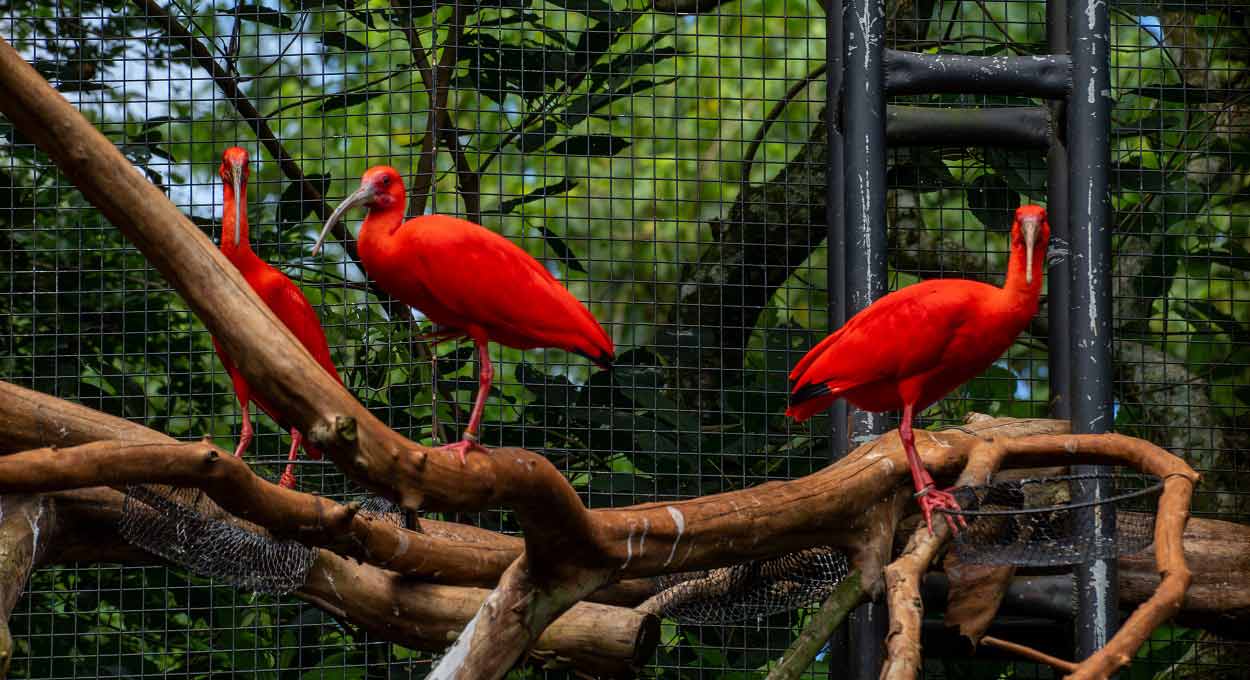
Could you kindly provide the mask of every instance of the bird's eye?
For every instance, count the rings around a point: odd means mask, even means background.
[[[388,176],[384,176],[383,179],[383,185],[388,187],[391,182],[391,178]]]

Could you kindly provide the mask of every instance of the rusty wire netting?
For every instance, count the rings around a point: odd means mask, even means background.
[[[456,9],[452,2],[36,0],[6,5],[0,36],[9,41],[215,240],[220,234],[220,151],[236,143],[250,150],[252,241],[259,255],[296,281],[317,309],[347,388],[384,421],[418,442],[456,438],[477,384],[469,346],[440,345],[436,368],[426,359],[422,317],[370,294],[360,270],[336,244],[322,257],[309,256],[320,209],[308,187],[334,206],[372,163],[390,163],[412,184],[431,184],[423,209],[477,218],[538,256],[598,317],[617,343],[619,360],[610,374],[556,350],[493,350],[499,379],[488,408],[482,441],[540,450],[564,470],[592,509],[689,497],[807,474],[830,461],[829,416],[796,427],[784,420],[788,369],[830,329],[830,282],[840,274],[827,249],[826,13],[815,0],[486,0]],[[1247,61],[1250,34],[1241,0],[1181,5],[1113,4],[1113,127],[1115,427],[1183,454],[1204,475],[1196,515],[1250,523],[1244,478],[1250,379],[1250,338]],[[0,120],[0,378],[122,416],[188,441],[208,435],[231,447],[240,433],[238,404],[206,330],[168,285],[26,140]],[[19,646],[12,677],[199,677],[230,674],[320,678],[423,676],[432,658],[348,629],[310,603],[237,589],[222,572],[78,563],[38,571],[9,624]],[[1011,208],[1045,198],[1045,152],[972,145],[892,148],[888,156],[889,287],[938,276],[966,276],[1000,284]],[[676,610],[647,672],[665,678],[760,674],[790,644],[805,612],[846,569],[832,553],[811,552],[713,573],[718,596]],[[893,49],[997,56],[1045,54],[1045,2],[890,2],[884,6],[886,44]],[[923,426],[956,426],[968,411],[1017,416],[1046,416],[1050,399],[1046,302],[1040,316],[999,363],[922,415]],[[1146,649],[1138,666],[1154,672],[1246,672],[1248,646],[1177,626]],[[1040,667],[981,656],[974,664],[940,627],[932,627],[926,677],[1053,677]],[[299,488],[344,501],[366,497],[326,461],[299,460]],[[253,408],[258,435],[246,457],[272,480],[281,474],[288,438]],[[890,104],[955,108],[1037,103],[999,95],[892,96]],[[455,62],[444,105],[431,96],[430,67],[454,45]],[[509,513],[443,518],[516,532]],[[401,523],[397,509],[367,497],[364,509]],[[838,677],[845,664],[831,655],[812,674]],[[1018,630],[1052,632],[1067,619],[1034,620]],[[427,173],[420,162],[429,137],[439,149]]]

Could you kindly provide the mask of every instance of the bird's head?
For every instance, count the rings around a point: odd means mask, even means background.
[[[1012,231],[1012,246],[1024,245],[1026,256],[1026,283],[1031,284],[1033,277],[1033,270],[1034,254],[1040,244],[1043,252],[1049,240],[1050,230],[1045,209],[1037,205],[1030,204],[1019,207],[1016,211]]]
[[[233,146],[223,152],[221,164],[219,168],[219,174],[223,181],[230,185],[233,191],[234,202],[234,245],[238,247],[240,240],[241,196],[249,175],[249,156],[247,151],[241,147]]]
[[[330,229],[341,220],[344,214],[350,209],[357,206],[364,206],[371,211],[377,209],[387,209],[397,206],[403,206],[405,198],[405,189],[401,175],[395,168],[388,166],[374,166],[363,174],[360,187],[340,203],[329,217],[312,251],[313,256],[319,252]]]

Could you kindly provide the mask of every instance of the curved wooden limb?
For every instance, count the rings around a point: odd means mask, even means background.
[[[999,639],[991,636],[983,636],[980,641],[985,645],[1015,654],[1027,660],[1052,667],[1066,673],[1072,673],[1077,669],[1077,665],[1071,662],[1060,659],[1026,646]]]
[[[319,550],[305,584],[292,594],[328,612],[356,628],[411,648],[435,651],[445,649],[475,613],[491,591],[485,589],[424,583],[388,570],[343,558],[327,550]],[[613,677],[631,675],[651,654],[659,638],[659,618],[627,608],[594,604],[578,604],[554,622],[534,643],[535,657],[544,663],[555,661],[590,674]],[[123,494],[114,490],[99,487],[48,494],[43,520],[39,566],[77,562],[106,562],[141,565],[158,563],[159,559],[128,544],[116,530],[122,515]],[[6,511],[5,522],[0,523],[0,539],[6,536],[10,518],[29,540],[31,512],[21,513],[16,503],[31,496],[4,496],[0,502]],[[9,596],[7,577],[0,592]],[[22,587],[18,584],[12,590],[15,600]]]
[[[468,585],[492,586],[521,552],[523,540],[461,524],[424,520],[421,534],[357,514],[357,506],[339,504],[326,498],[282,488],[255,475],[243,459],[225,455],[206,443],[185,444],[143,426],[8,383],[0,382],[0,453],[30,447],[16,459],[38,461],[33,467],[16,470],[13,463],[0,458],[0,466],[16,472],[0,479],[0,493],[16,493],[22,488],[40,488],[50,491],[138,483],[162,483],[202,489],[230,513],[229,522],[242,518],[248,530],[261,530],[339,552],[388,569],[432,581]],[[218,454],[211,464],[204,461],[210,450]],[[208,475],[200,467],[213,469]]]
[[[243,460],[205,443],[101,441],[63,449],[37,449],[0,457],[0,494],[50,492],[102,486],[124,487],[129,484],[160,484],[204,490],[222,509],[279,537],[294,539],[311,546],[327,548],[362,561],[432,581],[465,584],[494,584],[492,576],[513,558],[517,549],[502,538],[479,544],[435,534],[413,532],[359,513],[359,503],[341,504],[324,498],[287,489],[256,476]]]
[[[11,614],[24,589],[30,574],[38,560],[47,548],[48,529],[54,520],[54,513],[49,502],[42,495],[15,495],[0,498],[0,678],[6,677],[13,655],[13,641],[8,626]]]
[[[913,680],[921,671],[921,627],[923,615],[923,605],[920,595],[920,588],[923,577],[951,534],[949,522],[937,522],[932,531],[922,522],[916,527],[901,556],[885,568],[885,580],[889,609],[890,627],[886,638],[887,658],[880,675],[882,680]],[[958,481],[959,487],[987,484],[996,470],[1005,452],[998,440],[977,443],[969,453],[967,464]]]

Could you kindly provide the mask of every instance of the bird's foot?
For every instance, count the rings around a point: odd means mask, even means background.
[[[486,453],[486,449],[483,447],[474,439],[465,438],[457,442],[437,447],[438,450],[454,452],[458,454],[462,465],[467,462],[466,455],[471,451],[476,451]]]
[[[934,511],[948,510],[958,512],[962,509],[951,493],[938,490],[930,483],[916,493],[915,496],[919,504],[926,522],[931,534],[933,533],[932,516]],[[962,515],[943,512],[942,515],[953,533],[958,535],[960,526],[967,528],[967,523]]]
[[[294,465],[288,463],[281,476],[279,481],[279,485],[285,488],[294,490],[296,487],[296,481],[294,471]]]
[[[242,454],[246,449],[250,443],[249,441],[241,439],[234,452],[234,456],[237,458],[242,456]]]

